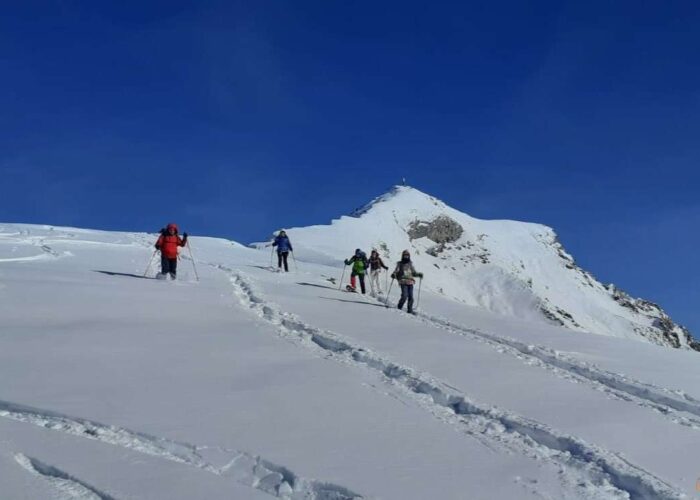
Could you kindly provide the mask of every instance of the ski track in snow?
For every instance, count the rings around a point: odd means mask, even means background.
[[[82,500],[116,500],[112,496],[100,491],[84,482],[53,466],[44,463],[34,458],[29,457],[21,453],[16,453],[15,458],[16,462],[31,473],[46,479],[66,498]]]
[[[380,373],[389,382],[401,389],[434,415],[442,420],[453,424],[460,430],[491,447],[495,445],[553,465],[560,470],[563,481],[577,489],[577,496],[585,498],[677,499],[684,498],[683,494],[652,474],[630,463],[619,455],[588,443],[579,438],[559,432],[543,424],[495,407],[490,407],[472,400],[454,388],[428,375],[390,361],[327,330],[322,330],[305,323],[262,298],[243,274],[223,265],[202,262],[228,274],[235,294],[241,303],[265,321],[275,326],[281,337],[314,350],[328,358],[351,365],[367,368]]]
[[[454,334],[487,344],[502,353],[511,355],[530,365],[538,366],[572,382],[585,384],[616,399],[634,403],[641,407],[658,412],[673,422],[700,431],[700,419],[677,414],[682,411],[700,418],[700,401],[682,392],[656,386],[632,379],[624,375],[604,370],[593,364],[579,361],[546,347],[524,343],[512,338],[497,335],[466,327],[439,317],[419,313],[416,319]]]
[[[60,254],[44,243],[43,239],[36,242],[31,242],[32,246],[39,247],[42,253],[36,255],[21,257],[16,257],[0,258],[0,263],[19,262],[24,262],[44,260],[50,260],[60,258],[62,254]],[[64,254],[68,256],[68,253]]]
[[[248,453],[230,449],[214,449],[228,457],[226,465],[218,467],[206,461],[200,452],[210,448],[170,440],[118,427],[107,425],[81,418],[73,417],[0,400],[0,417],[22,422],[80,437],[95,440],[193,467],[218,475],[229,477],[240,483],[276,497],[291,500],[350,500],[364,497],[343,487],[329,483],[300,477],[287,468]],[[95,498],[107,500],[111,498],[61,471],[18,453],[15,460],[26,468],[51,479],[64,493],[69,488],[76,491],[89,490],[92,496],[83,491],[83,496],[74,496],[74,498]]]

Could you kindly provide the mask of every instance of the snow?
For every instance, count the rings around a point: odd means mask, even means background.
[[[392,262],[398,260],[402,251],[408,249],[416,266],[427,275],[425,282],[426,288],[465,304],[479,307],[498,314],[559,324],[574,330],[645,341],[688,348],[692,339],[688,333],[671,321],[659,307],[647,301],[632,299],[612,286],[606,287],[584,270],[579,268],[558,241],[554,230],[542,225],[511,221],[483,221],[459,212],[437,199],[410,187],[398,186],[355,212],[353,217],[342,217],[328,225],[287,229],[299,257],[314,263],[337,266],[358,247],[368,252],[372,248],[378,249],[385,260]],[[445,243],[443,248],[426,237],[411,239],[411,225],[417,222],[431,222],[439,217],[447,217],[460,225],[463,231],[458,239]]]
[[[693,496],[700,453],[700,376],[696,352],[656,345],[632,331],[591,333],[553,324],[538,312],[543,298],[504,268],[506,258],[522,263],[537,280],[550,276],[546,254],[559,266],[559,251],[536,241],[533,235],[552,236],[544,227],[506,221],[490,222],[485,244],[491,263],[472,266],[468,284],[435,268],[423,250],[434,243],[409,240],[404,229],[416,216],[422,220],[447,212],[465,228],[463,239],[485,233],[481,221],[454,213],[416,190],[398,189],[366,207],[360,217],[346,217],[330,225],[289,230],[297,258],[290,273],[272,272],[269,248],[255,249],[222,239],[191,237],[199,278],[198,282],[187,250],[183,250],[176,282],[142,276],[153,253],[154,235],[0,223],[0,498],[141,499],[229,498],[348,499],[460,499],[527,498],[571,499],[680,498]],[[385,242],[388,264],[403,247],[413,248],[418,268],[427,274],[416,317],[392,308],[398,295],[395,286],[387,306],[376,298],[339,291],[342,262],[358,246],[366,248]],[[604,290],[571,313],[583,326],[586,307],[608,328],[615,326],[604,314],[617,306]],[[525,245],[510,247],[516,239],[534,239],[531,255]],[[619,323],[625,327],[640,319],[630,313]]]

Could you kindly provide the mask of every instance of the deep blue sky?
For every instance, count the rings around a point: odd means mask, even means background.
[[[479,218],[511,218],[553,225],[572,254],[597,277],[662,304],[676,318],[700,334],[699,236],[700,218],[700,5],[697,1],[535,2],[353,2],[259,0],[242,2],[97,2],[59,1],[7,3],[0,20],[0,220],[127,230],[156,230],[171,219],[192,233],[229,237],[243,242],[264,239],[274,228],[323,223],[362,204],[406,177],[409,183]]]

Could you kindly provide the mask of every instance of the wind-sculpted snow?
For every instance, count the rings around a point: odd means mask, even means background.
[[[433,315],[419,314],[418,319],[455,334],[486,343],[500,352],[507,353],[521,359],[531,365],[536,365],[549,370],[561,377],[570,379],[579,383],[584,383],[613,397],[623,400],[633,402],[642,407],[654,410],[676,423],[700,430],[700,419],[677,414],[683,412],[700,418],[700,402],[688,395],[635,380],[624,375],[603,370],[591,364],[578,361],[546,347],[523,343],[515,339],[484,332],[463,326]]]
[[[363,497],[346,488],[329,483],[302,478],[286,468],[245,452],[231,449],[219,449],[231,458],[222,468],[206,461],[200,452],[209,448],[170,440],[77,417],[71,417],[48,411],[0,400],[0,417],[31,424],[83,438],[99,441],[200,469],[215,474],[233,478],[237,482],[251,487],[275,497],[293,500],[351,500]],[[63,491],[83,491],[83,496],[72,497],[109,500],[109,496],[85,484],[57,469],[20,454],[16,461],[26,468],[51,479]]]
[[[12,248],[9,253],[14,255],[10,257],[8,256],[0,257],[0,263],[22,262],[26,262],[57,259],[63,255],[68,256],[68,251],[63,254],[56,251],[49,245],[45,242],[45,238],[41,237],[29,237],[20,233],[0,233],[0,244],[9,244]],[[20,245],[18,245],[18,238]]]
[[[31,473],[45,478],[63,495],[67,498],[79,500],[115,500],[113,497],[97,489],[61,470],[53,466],[44,463],[34,458],[29,457],[21,453],[16,453],[15,458],[16,462]]]
[[[524,455],[556,466],[561,470],[563,479],[586,491],[580,496],[588,498],[605,498],[670,499],[683,498],[682,494],[660,479],[616,454],[540,423],[509,411],[485,405],[470,398],[465,394],[426,373],[420,373],[409,367],[389,360],[332,332],[309,325],[264,299],[245,275],[226,266],[209,264],[228,273],[237,299],[265,321],[275,326],[280,336],[336,361],[375,371],[387,381],[403,391],[436,417],[452,425],[491,448],[499,448]]]

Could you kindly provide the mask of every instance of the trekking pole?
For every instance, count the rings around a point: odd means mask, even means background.
[[[347,265],[348,264],[345,264],[343,270],[341,277],[341,279],[339,285],[338,290],[341,290],[343,282],[345,272]]]
[[[275,250],[274,245],[271,250],[270,259],[270,268],[274,267],[273,266],[273,262],[274,250]]]
[[[294,260],[295,271],[298,272],[298,266],[296,261],[295,256],[293,251],[289,252],[292,254],[293,262]]]
[[[393,286],[394,279],[393,277],[389,286],[386,298],[385,305],[386,308],[389,308],[389,303],[390,293]]]
[[[197,272],[195,262],[189,241],[189,238],[187,241],[187,246],[190,256],[193,266],[195,276],[197,281],[199,281],[198,273]]]
[[[421,276],[419,283],[419,285],[417,297],[415,309],[418,309],[420,301],[421,293],[422,280],[423,278]]]
[[[143,275],[145,278],[150,270],[153,260],[156,255],[156,254],[158,251],[158,249],[155,249],[150,259],[147,268]]]

